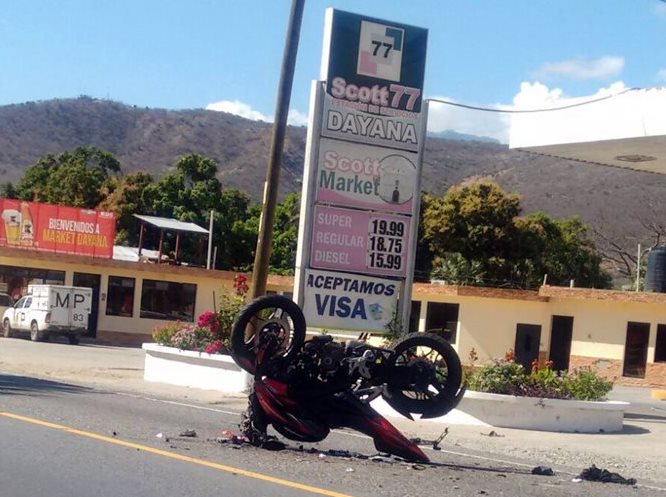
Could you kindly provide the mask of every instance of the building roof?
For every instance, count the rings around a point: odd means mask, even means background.
[[[163,230],[198,233],[203,234],[208,234],[209,231],[193,223],[180,221],[175,219],[152,216],[134,214],[134,216],[144,222]]]
[[[513,114],[511,120],[510,148],[567,159],[666,174],[666,87],[643,89],[629,89],[619,93],[596,99],[584,98],[570,100],[571,105],[557,110],[520,113]]]
[[[113,259],[116,260],[138,262],[140,259],[138,252],[138,247],[128,247],[124,246],[114,245],[113,248]],[[159,251],[155,250],[145,249],[145,247],[142,251],[142,256],[147,258],[156,260],[159,256]]]

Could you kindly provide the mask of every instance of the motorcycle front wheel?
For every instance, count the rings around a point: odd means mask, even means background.
[[[459,357],[451,345],[440,336],[429,333],[413,333],[401,339],[392,346],[393,352],[389,360],[389,375],[386,392],[383,396],[388,404],[403,415],[417,414],[424,418],[430,418],[444,415],[456,406],[462,394],[462,369]]]
[[[261,361],[264,366],[273,362],[290,358],[300,350],[304,343],[306,332],[306,323],[302,312],[298,305],[288,298],[280,295],[265,295],[255,299],[242,308],[233,323],[231,334],[231,354],[237,364],[251,374],[255,374],[260,348],[264,346],[264,352],[268,354],[261,357]]]

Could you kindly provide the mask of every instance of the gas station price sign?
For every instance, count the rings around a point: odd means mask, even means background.
[[[315,205],[312,246],[310,263],[312,268],[350,271],[369,275],[404,276],[406,272],[408,247],[410,231],[410,217],[400,215],[342,208],[330,206]]]

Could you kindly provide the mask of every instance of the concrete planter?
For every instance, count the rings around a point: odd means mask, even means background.
[[[546,431],[592,433],[621,431],[623,426],[624,410],[630,403],[618,401],[586,401],[532,398],[468,391],[459,407],[464,412],[493,426]]]
[[[621,431],[623,427],[624,412],[629,403],[618,401],[603,401],[599,402],[521,397],[471,391],[467,391],[457,408],[444,416],[426,421],[450,424],[466,424],[542,431],[584,433],[614,432]],[[383,400],[377,399],[372,405],[383,414],[401,416],[393,410]]]
[[[145,343],[141,346],[145,352],[144,379],[148,381],[218,391],[224,393],[240,393],[248,391],[251,377],[237,366],[229,355],[219,354],[211,354],[181,350],[152,343]]]

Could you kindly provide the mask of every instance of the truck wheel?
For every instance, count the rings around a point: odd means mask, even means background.
[[[13,334],[11,328],[9,319],[4,319],[3,326],[3,336],[6,338],[11,338]]]
[[[40,330],[36,321],[31,322],[30,333],[30,339],[35,342],[42,341],[46,340],[48,338],[48,334],[47,333]]]
[[[75,335],[68,335],[68,338],[69,344],[74,345],[78,345],[80,340],[79,341],[79,337]]]

